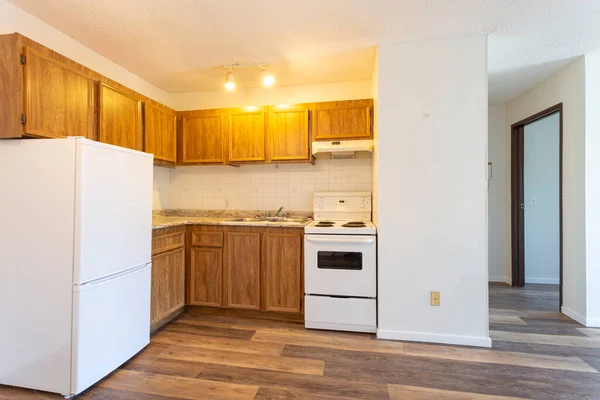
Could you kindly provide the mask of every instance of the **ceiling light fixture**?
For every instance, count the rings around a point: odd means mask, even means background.
[[[236,68],[259,67],[261,68],[261,80],[263,85],[267,87],[272,86],[275,82],[275,77],[265,69],[269,64],[268,62],[249,62],[251,63],[243,64],[237,63],[225,65],[221,66],[229,71],[226,73],[225,82],[225,88],[230,91],[235,89],[236,85],[233,76],[232,69]]]
[[[264,66],[261,66],[261,76],[262,82],[264,86],[269,87],[273,85],[275,81],[275,80],[274,76],[264,69]]]
[[[225,82],[224,86],[227,90],[231,91],[235,89],[236,86],[235,83],[233,74],[230,67],[229,70],[226,74],[225,78]]]

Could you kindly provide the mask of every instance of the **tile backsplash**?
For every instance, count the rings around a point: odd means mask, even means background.
[[[208,166],[178,167],[173,169],[158,167],[154,167],[154,209],[202,209],[219,210],[223,209],[240,210],[275,210],[282,206],[287,210],[298,211],[311,211],[313,191],[372,191],[372,158],[347,160],[316,160],[315,164],[243,165],[239,168],[228,166]]]

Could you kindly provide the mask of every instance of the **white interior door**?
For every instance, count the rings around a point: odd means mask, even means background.
[[[78,394],[110,373],[138,352],[149,343],[150,331],[150,295],[151,265],[149,264],[113,277],[78,286],[73,286],[73,328],[71,393]]]
[[[75,259],[74,282],[80,284],[121,272],[149,262],[151,257],[152,208],[153,166],[153,155],[87,140],[79,139],[77,147],[77,183],[76,194]]]

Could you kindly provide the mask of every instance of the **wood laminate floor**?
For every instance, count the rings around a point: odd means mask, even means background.
[[[493,340],[493,349],[376,340],[373,335],[306,330],[299,324],[226,316],[204,315],[191,309],[153,335],[150,346],[110,376],[78,398],[93,400],[128,400],[237,399],[241,400],[324,399],[500,399],[523,398],[548,399],[600,399],[600,330],[584,328],[558,312],[558,287],[545,285],[528,285],[524,288],[512,288],[503,284],[490,284],[490,334]],[[60,396],[21,389],[0,386],[0,399],[60,399]]]

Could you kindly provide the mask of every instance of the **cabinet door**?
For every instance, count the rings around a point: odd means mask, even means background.
[[[368,139],[372,138],[371,125],[371,118],[372,100],[356,100],[354,101],[346,101],[323,103],[317,104],[315,111],[313,126],[313,136],[314,140],[337,140],[344,139],[348,140],[359,139]]]
[[[257,111],[243,111],[235,110],[230,113],[229,118],[229,161],[265,161],[265,136],[264,111],[262,108]]]
[[[161,254],[152,258],[151,310],[151,325],[185,305],[185,267],[184,258],[185,250],[182,248]]]
[[[205,115],[196,115],[186,116],[182,117],[181,138],[182,163],[226,163],[226,157],[225,112],[221,112],[209,113]]]
[[[228,232],[226,240],[227,262],[227,306],[233,308],[256,309],[260,308],[260,261],[261,234],[257,232]]]
[[[291,109],[282,109],[272,108],[269,117],[269,125],[270,159],[274,161],[297,160],[309,160],[309,112],[305,107],[299,106]]]
[[[93,82],[92,78],[80,73],[66,65],[47,56],[31,48],[25,47],[24,83],[25,97],[24,112],[26,119],[24,130],[25,134],[41,137],[52,137],[83,136],[89,138],[93,138],[94,120],[93,95]]]
[[[301,312],[302,286],[302,244],[303,238],[302,233],[269,233],[264,233],[264,259],[262,275],[263,308],[268,311],[289,312]]]
[[[141,100],[131,95],[101,83],[99,86],[99,106],[98,110],[99,114],[99,141],[106,143],[141,151],[143,146],[142,140],[141,117]]]
[[[222,307],[222,261],[223,253],[221,248],[192,248],[190,252],[190,262],[189,277],[190,281],[188,285],[189,297],[188,304],[193,305],[218,306]]]
[[[176,131],[176,114],[166,109],[160,108],[147,102],[145,103],[144,124],[145,131],[144,134],[144,152],[155,154],[155,160],[170,163],[175,163],[177,154]]]

